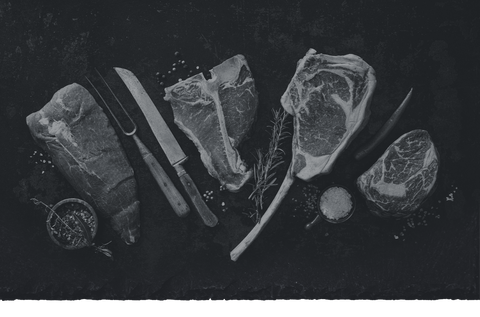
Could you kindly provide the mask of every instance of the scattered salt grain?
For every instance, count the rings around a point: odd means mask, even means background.
[[[446,197],[446,201],[454,201],[453,193],[450,193],[448,197]]]
[[[317,204],[321,191],[315,186],[310,184],[302,188],[302,194],[304,199],[291,198],[294,203],[295,207],[293,212],[300,212],[302,216],[305,216],[307,218],[311,217],[312,214],[316,214],[317,210]]]
[[[228,207],[222,207],[222,212],[226,212],[228,209]]]

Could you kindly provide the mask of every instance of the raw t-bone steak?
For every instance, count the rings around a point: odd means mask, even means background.
[[[294,117],[293,162],[293,173],[302,180],[310,180],[312,177],[330,172],[337,157],[344,150],[366,123],[370,114],[369,105],[376,83],[374,69],[356,55],[332,56],[321,54],[315,55],[316,51],[311,48],[304,58],[298,61],[295,74],[281,99],[282,107]]]
[[[88,91],[79,84],[71,84],[57,91],[50,102],[37,112],[30,114],[26,120],[34,140],[51,155],[54,163],[83,199],[93,206],[100,215],[109,219],[113,228],[127,244],[134,243],[138,238],[140,233],[139,204],[136,195],[136,183],[134,174],[116,134],[103,111]]]
[[[165,100],[170,101],[174,114],[174,120],[179,127],[194,143],[199,150],[201,159],[210,174],[230,191],[238,191],[252,175],[252,171],[247,169],[236,148],[244,138],[254,121],[258,102],[257,94],[251,72],[244,57],[240,55],[236,55],[210,70],[212,77],[209,81],[200,73],[165,89],[166,94]]]
[[[416,210],[432,190],[436,181],[439,162],[437,151],[427,131],[421,130],[414,130],[403,135],[387,148],[385,152],[372,167],[357,179],[357,185],[359,189],[366,198],[369,209],[375,214],[382,217],[403,217],[407,216]]]

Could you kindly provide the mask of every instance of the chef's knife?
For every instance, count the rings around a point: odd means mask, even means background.
[[[175,138],[161,115],[137,78],[131,71],[120,68],[114,68],[129,90],[145,116],[154,134],[167,157],[170,163],[175,169],[180,180],[196,209],[207,226],[213,227],[218,223],[218,219],[210,210],[203,200],[196,186],[191,178],[185,170],[182,165],[188,158],[183,151]]]

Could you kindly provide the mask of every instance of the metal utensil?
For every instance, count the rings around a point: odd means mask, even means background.
[[[159,186],[177,215],[180,217],[185,217],[189,212],[191,210],[164,170],[149,150],[138,137],[136,134],[137,126],[108,84],[98,71],[95,70],[114,97],[130,121],[133,127],[132,131],[126,131],[113,112],[101,94],[89,79],[85,77],[89,83],[100,97],[106,107],[109,111],[123,133],[127,136],[131,136],[134,140],[140,152],[142,157]]]
[[[202,219],[207,226],[214,227],[218,222],[217,218],[208,207],[202,198],[195,184],[182,165],[186,161],[188,157],[183,151],[164,120],[145,90],[135,75],[131,71],[120,68],[114,68],[129,90],[144,114],[154,134],[167,157],[170,163],[175,169],[185,190]]]

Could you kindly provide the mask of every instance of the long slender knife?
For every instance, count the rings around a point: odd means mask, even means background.
[[[174,167],[181,182],[196,209],[206,225],[212,227],[218,223],[218,219],[210,210],[203,200],[195,184],[182,165],[188,158],[181,148],[161,115],[137,78],[132,72],[126,69],[118,68],[114,68],[129,90],[144,114],[154,134],[172,166]]]

